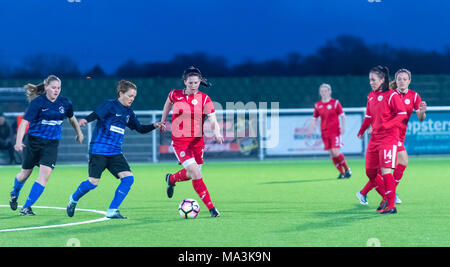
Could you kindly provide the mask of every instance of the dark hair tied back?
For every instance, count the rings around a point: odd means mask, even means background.
[[[202,75],[199,69],[193,66],[188,67],[190,68],[185,69],[182,76],[183,80],[186,80],[188,77],[193,76],[198,76],[200,79],[201,80],[200,85],[206,87],[210,87],[213,85],[209,82],[208,82],[206,78],[202,77]]]
[[[390,88],[389,84],[390,82],[389,75],[389,69],[385,66],[384,66],[379,65],[373,68],[369,71],[377,74],[379,78],[384,78],[384,82],[381,84],[380,88],[382,92],[385,92],[391,89]]]

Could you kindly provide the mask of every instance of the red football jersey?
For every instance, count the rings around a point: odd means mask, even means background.
[[[179,90],[172,90],[169,94],[168,98],[173,103],[172,128],[172,141],[191,141],[197,138],[203,138],[203,125],[206,115],[214,113],[214,106],[209,96],[204,93],[199,91],[193,95],[188,95],[184,93],[184,89]]]
[[[369,93],[367,103],[365,116],[371,120],[372,130],[373,128],[371,140],[373,138],[375,142],[391,144],[398,144],[399,132],[402,122],[406,117],[406,110],[401,99],[401,98],[397,92],[393,90],[389,90],[385,92],[377,91],[373,91]]]
[[[331,98],[328,102],[319,101],[315,103],[313,117],[315,118],[320,117],[321,121],[321,129],[322,135],[335,134],[339,135],[340,133],[339,115],[344,113],[341,105],[339,101],[335,99]]]
[[[416,92],[412,90],[407,89],[405,93],[403,93],[397,90],[397,91],[401,98],[404,104],[407,114],[407,119],[402,121],[402,126],[400,129],[400,139],[402,142],[404,141],[407,129],[407,125],[411,115],[413,112],[419,110],[419,106],[421,102],[421,98],[419,94]]]

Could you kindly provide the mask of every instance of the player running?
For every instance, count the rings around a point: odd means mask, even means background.
[[[321,97],[321,100],[315,103],[313,117],[307,136],[310,137],[310,136],[314,129],[319,117],[321,121],[321,135],[324,145],[324,150],[329,151],[332,161],[340,173],[337,179],[350,178],[351,176],[351,171],[347,164],[344,155],[340,152],[340,147],[342,147],[341,136],[345,131],[345,114],[339,101],[331,97],[332,90],[330,84],[322,83],[319,88],[319,93]]]
[[[27,96],[30,103],[17,132],[16,143],[14,147],[16,151],[23,151],[23,158],[22,169],[15,177],[13,190],[10,194],[10,206],[12,210],[16,210],[18,197],[23,186],[32,173],[34,166],[39,166],[39,175],[32,187],[28,197],[20,212],[20,215],[27,216],[35,215],[31,207],[39,198],[42,194],[56,164],[59,141],[62,135],[62,125],[64,118],[68,118],[77,135],[76,140],[82,144],[84,137],[74,115],[71,101],[67,98],[60,95],[61,89],[61,80],[54,75],[50,75],[45,79],[43,83],[38,85],[28,84],[25,86],[27,90]],[[29,126],[27,136],[25,133],[28,126]]]
[[[176,156],[184,168],[174,174],[167,174],[165,178],[167,186],[167,196],[172,199],[175,183],[184,181],[191,180],[194,189],[200,198],[209,210],[212,218],[221,215],[212,202],[207,188],[202,178],[201,168],[204,162],[203,158],[203,154],[205,146],[204,139],[203,124],[206,116],[211,124],[215,140],[220,144],[223,142],[212,101],[208,95],[198,90],[200,85],[208,87],[211,85],[203,78],[199,69],[194,67],[190,67],[184,71],[182,78],[183,78],[186,89],[172,90],[169,94],[164,106],[161,121],[164,124],[173,106],[172,125],[172,145]]]
[[[397,164],[393,173],[396,186],[397,187],[408,164],[408,155],[404,145],[407,129],[407,125],[413,111],[415,111],[419,120],[424,121],[426,117],[426,102],[421,100],[420,94],[408,88],[411,82],[411,72],[406,69],[400,69],[395,74],[395,80],[390,83],[390,88],[397,91],[403,101],[407,114],[407,118],[403,120],[400,129],[400,135],[397,152]],[[362,204],[367,205],[367,193],[373,189],[373,184],[369,182],[361,191],[358,198]],[[398,204],[403,203],[397,195],[394,203]]]
[[[118,83],[117,90],[118,98],[105,101],[96,108],[94,112],[79,121],[79,126],[84,126],[88,123],[97,120],[97,122],[89,148],[89,178],[80,184],[76,191],[70,196],[67,208],[67,214],[70,218],[74,215],[75,209],[78,202],[81,197],[98,186],[101,175],[106,168],[110,173],[121,181],[116,191],[113,199],[106,214],[106,218],[119,219],[127,219],[127,217],[122,216],[118,209],[121,204],[129,192],[134,181],[134,177],[131,171],[128,163],[122,152],[122,143],[124,136],[126,127],[143,134],[150,132],[156,128],[160,128],[161,124],[157,123],[148,125],[142,125],[137,118],[131,107],[137,95],[137,86],[130,81],[122,80]]]
[[[389,89],[389,71],[387,67],[377,66],[370,70],[369,79],[372,90],[368,95],[365,118],[358,134],[359,139],[371,124],[373,131],[367,147],[365,165],[367,175],[374,188],[376,187],[383,199],[376,210],[382,214],[394,214],[398,212],[395,206],[395,181],[392,172],[396,165],[397,148],[399,140],[400,127],[402,120],[406,120],[406,111],[401,98],[397,92]],[[377,175],[378,169],[381,169],[381,173],[383,180],[377,179]]]

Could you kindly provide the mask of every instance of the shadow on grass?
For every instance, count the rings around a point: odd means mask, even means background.
[[[283,230],[275,231],[280,233],[297,232],[311,231],[323,229],[328,228],[332,228],[345,226],[350,225],[357,222],[359,223],[364,220],[371,220],[377,218],[382,215],[377,214],[374,210],[363,207],[359,204],[355,204],[353,208],[349,209],[329,212],[316,212],[312,213],[314,217],[325,220],[317,222],[310,222],[292,226],[294,227]]]
[[[327,178],[325,179],[316,179],[300,180],[296,180],[278,181],[273,181],[262,183],[261,183],[262,185],[271,184],[284,184],[301,183],[311,183],[316,182],[331,181],[333,180],[334,181],[338,179],[334,178]]]

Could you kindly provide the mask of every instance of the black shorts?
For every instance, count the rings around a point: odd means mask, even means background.
[[[126,171],[132,172],[129,165],[123,154],[113,155],[107,155],[89,154],[89,177],[94,178],[100,178],[104,170],[108,169],[111,174],[118,178],[118,173]]]
[[[59,140],[53,140],[45,139],[33,136],[27,134],[24,139],[23,158],[22,169],[32,169],[36,166],[42,165],[47,166],[53,169],[55,166],[57,159]]]

